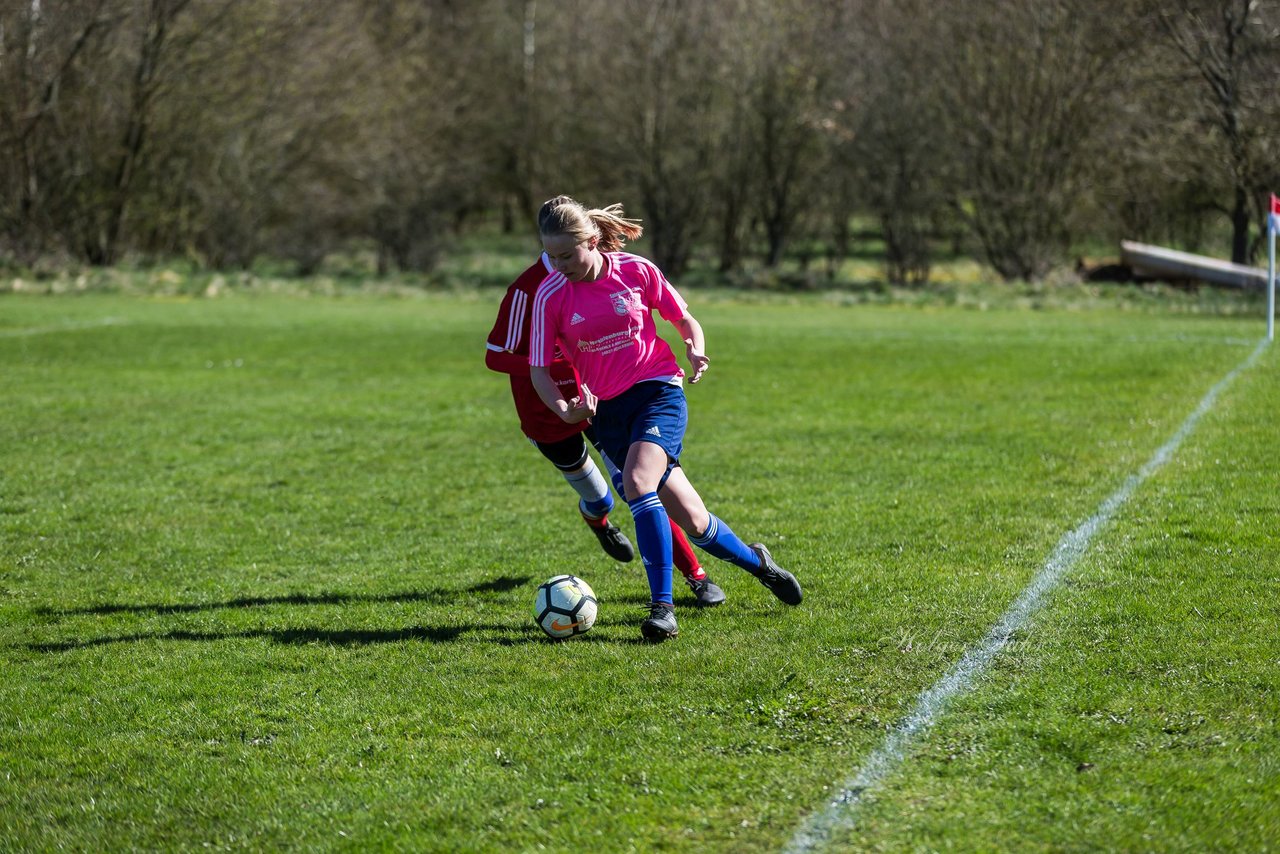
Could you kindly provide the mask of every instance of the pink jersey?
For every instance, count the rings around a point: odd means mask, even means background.
[[[613,399],[641,381],[655,380],[679,384],[684,375],[667,343],[658,336],[652,313],[655,308],[663,318],[674,324],[685,316],[686,303],[653,263],[638,256],[622,252],[602,254],[603,266],[598,280],[571,283],[560,273],[549,274],[540,285],[535,296],[530,334],[529,365],[543,368],[552,365],[557,345],[573,364],[582,382],[600,399]]]

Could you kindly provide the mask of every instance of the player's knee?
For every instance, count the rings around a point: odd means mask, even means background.
[[[566,475],[572,475],[580,473],[587,467],[588,463],[593,463],[585,447],[579,456],[576,460],[566,457],[561,463],[557,463],[557,467]]]
[[[625,497],[630,501],[640,497],[657,491],[658,485],[656,479],[648,477],[636,472],[624,472],[621,478]]]

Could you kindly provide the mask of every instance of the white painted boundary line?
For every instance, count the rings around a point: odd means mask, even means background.
[[[55,326],[25,328],[5,330],[0,330],[0,338],[6,338],[23,337],[46,334],[51,334],[112,326],[128,325],[128,320],[108,317],[97,320],[77,322],[73,322]]]
[[[1244,361],[1214,385],[1169,440],[1157,450],[1135,475],[1130,475],[1116,491],[1101,503],[1096,513],[1061,539],[1048,561],[990,631],[980,645],[969,650],[951,670],[918,697],[913,711],[870,755],[860,770],[841,784],[839,793],[824,809],[811,815],[797,830],[785,852],[805,852],[817,850],[827,842],[835,830],[852,827],[865,792],[883,782],[905,759],[908,746],[931,726],[949,700],[968,691],[976,679],[1035,611],[1067,570],[1081,558],[1097,534],[1140,485],[1169,460],[1205,414],[1211,410],[1221,392],[1242,372],[1256,363],[1270,342],[1264,338]]]

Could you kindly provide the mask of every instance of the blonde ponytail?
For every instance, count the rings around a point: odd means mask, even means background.
[[[644,232],[639,220],[626,218],[623,214],[623,205],[616,203],[601,209],[588,209],[570,197],[562,195],[545,202],[537,215],[540,236],[548,237],[564,234],[572,235],[579,242],[598,236],[600,251],[620,251],[627,241],[638,239]]]
[[[623,207],[619,202],[605,208],[588,210],[586,214],[595,225],[601,236],[599,247],[602,251],[616,252],[622,249],[628,241],[637,240],[644,232],[639,220],[624,218]]]

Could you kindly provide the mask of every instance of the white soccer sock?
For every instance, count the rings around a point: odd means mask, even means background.
[[[594,518],[599,518],[609,512],[613,504],[608,485],[592,458],[588,455],[582,468],[575,472],[562,472],[565,479],[582,498],[581,506],[587,514]]]

